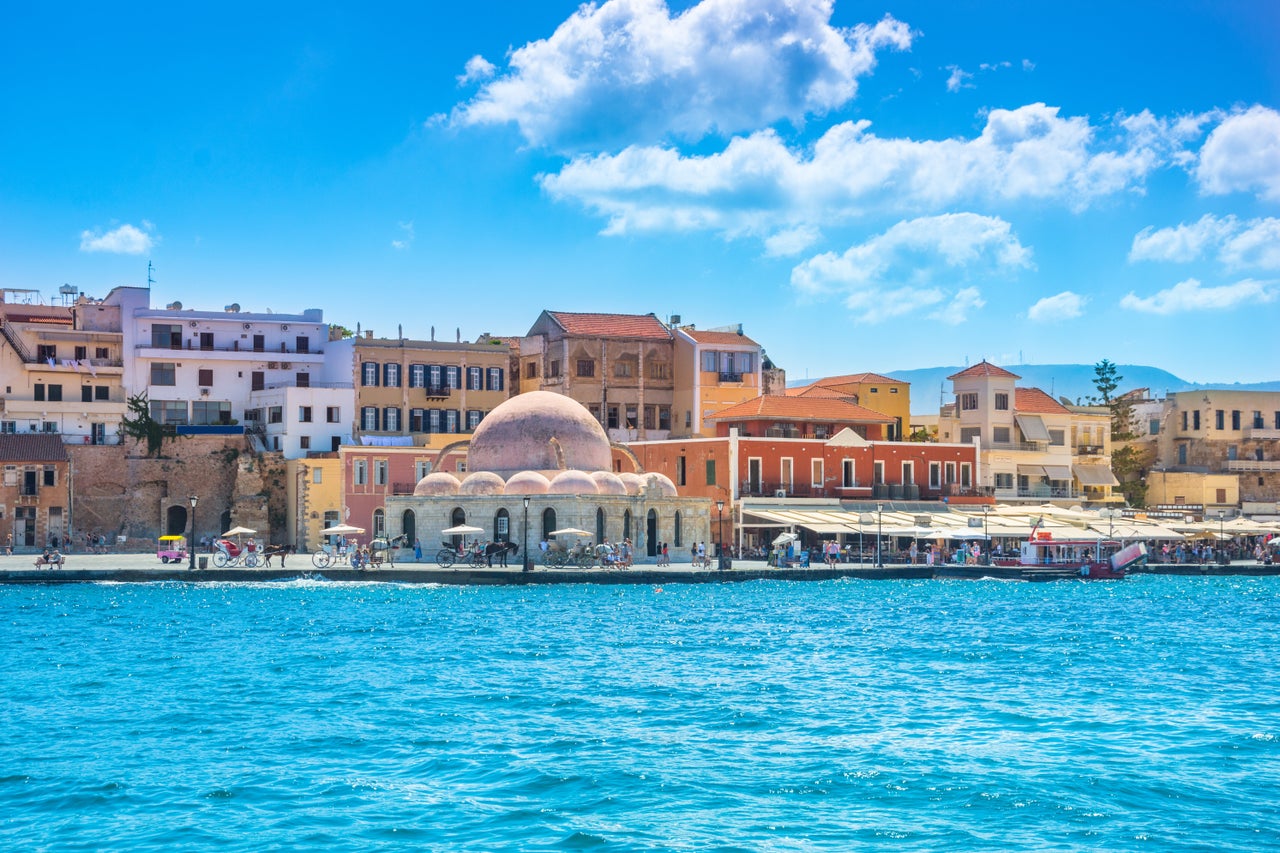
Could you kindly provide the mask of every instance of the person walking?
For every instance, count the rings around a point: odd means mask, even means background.
[[[415,561],[419,563],[422,562],[422,546],[419,539],[415,538],[413,546]]]

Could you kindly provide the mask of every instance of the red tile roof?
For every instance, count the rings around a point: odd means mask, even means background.
[[[554,312],[548,310],[547,314],[570,335],[584,337],[599,337],[660,340],[669,340],[672,334],[663,323],[652,313],[642,315]]]
[[[950,380],[979,376],[989,377],[1022,378],[1017,375],[989,362],[984,360],[962,371],[947,377]]]
[[[1068,409],[1039,388],[1030,387],[1026,388],[1019,387],[1015,389],[1014,413],[1043,414],[1056,414],[1071,413]]]
[[[60,436],[51,434],[11,434],[0,434],[0,460],[7,463],[16,462],[46,462],[67,461],[68,455]]]
[[[733,332],[705,331],[686,328],[682,330],[697,342],[704,344],[738,345],[759,346],[754,340],[744,335]]]
[[[796,397],[838,399],[849,399],[853,397],[852,393],[826,387],[816,384],[786,389],[786,396]]]
[[[64,325],[73,325],[72,311],[69,307],[5,303],[0,303],[0,312],[11,322],[25,322]]]
[[[766,418],[794,421],[798,420],[852,423],[894,423],[895,419],[843,400],[811,397],[798,397],[775,395],[764,395],[728,408],[708,417],[710,421],[750,420]]]
[[[860,383],[910,384],[901,380],[897,380],[878,374],[867,372],[827,377],[815,380],[814,385],[827,385]]]

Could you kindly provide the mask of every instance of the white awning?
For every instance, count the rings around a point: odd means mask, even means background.
[[[1019,475],[1037,478],[1047,476],[1044,466],[1034,465],[1027,465],[1019,464],[1017,467]]]
[[[1050,480],[1059,481],[1070,481],[1072,478],[1072,471],[1069,466],[1059,465],[1047,465],[1043,467]]]
[[[1118,486],[1119,482],[1108,466],[1099,464],[1077,464],[1072,466],[1075,477],[1083,486]]]
[[[1020,414],[1015,416],[1016,421],[1027,441],[1050,441],[1050,437],[1041,417],[1037,415]]]

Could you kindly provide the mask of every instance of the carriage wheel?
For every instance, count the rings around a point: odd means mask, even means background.
[[[320,550],[313,553],[311,558],[314,566],[318,568],[327,568],[330,564],[332,559],[330,553],[324,550]]]
[[[593,567],[595,563],[595,559],[593,555],[584,553],[577,558],[577,566],[581,569],[589,569]]]
[[[258,564],[258,558],[256,553],[249,553],[244,558],[245,566],[248,568],[255,568]]]
[[[216,551],[213,557],[214,566],[221,568],[226,566],[228,562],[228,558],[226,553],[222,551]]]
[[[441,549],[436,556],[436,562],[443,568],[448,568],[454,565],[456,557],[455,552],[451,549]]]

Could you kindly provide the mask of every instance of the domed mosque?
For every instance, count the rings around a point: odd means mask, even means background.
[[[710,538],[710,507],[707,498],[679,497],[675,484],[663,474],[632,471],[617,473],[611,470],[615,446],[634,463],[636,458],[624,447],[612,444],[599,422],[576,400],[548,391],[531,391],[506,400],[485,417],[469,440],[441,451],[431,472],[416,483],[413,496],[391,496],[386,499],[387,520],[393,536],[412,526],[422,544],[425,560],[445,543],[476,540],[514,543],[522,547],[512,565],[522,563],[526,533],[531,558],[538,564],[542,563],[541,542],[549,540],[566,544],[632,541],[635,562],[652,561],[664,542],[673,553]],[[451,459],[458,446],[466,446],[466,463],[456,472],[440,470],[440,461]],[[442,531],[464,525],[479,528],[482,532],[450,536]],[[568,529],[583,531],[586,535],[552,533]]]

